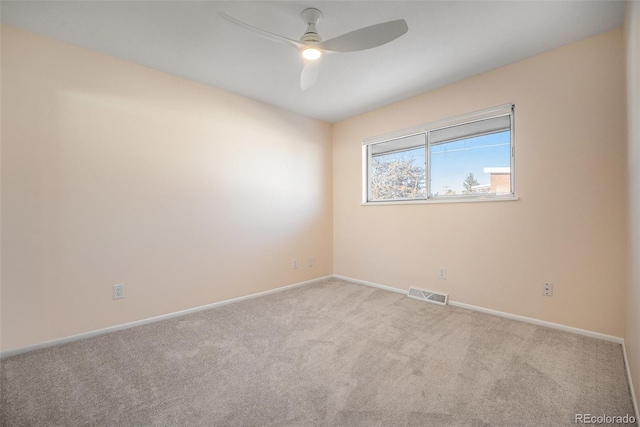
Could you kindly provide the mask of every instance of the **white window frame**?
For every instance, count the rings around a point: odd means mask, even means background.
[[[368,205],[410,204],[423,203],[481,202],[494,201],[519,200],[515,192],[515,104],[511,103],[451,118],[396,131],[365,139],[362,143],[362,205]],[[431,189],[430,134],[434,131],[460,125],[508,115],[510,119],[510,143],[511,147],[510,156],[510,170],[511,192],[505,195],[487,194],[472,194],[441,196],[431,196]],[[371,200],[371,176],[369,172],[372,155],[370,149],[372,145],[421,134],[425,135],[425,175],[426,185],[425,198],[385,200]]]

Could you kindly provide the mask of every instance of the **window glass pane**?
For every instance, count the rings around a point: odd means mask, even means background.
[[[369,146],[370,154],[369,170],[370,188],[370,200],[383,200],[424,199],[426,194],[425,161],[426,148],[425,134],[419,134]]]
[[[479,195],[485,194],[503,195],[511,193],[511,154],[510,131],[500,132],[435,144],[430,146],[430,173],[431,183],[430,196]]]

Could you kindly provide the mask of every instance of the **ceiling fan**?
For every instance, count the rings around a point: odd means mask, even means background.
[[[233,23],[269,39],[286,43],[298,49],[302,55],[304,63],[300,80],[300,87],[304,91],[310,88],[315,84],[318,74],[318,61],[323,54],[360,51],[380,46],[390,42],[403,35],[409,30],[405,19],[390,21],[362,28],[325,41],[318,34],[316,27],[323,15],[320,10],[313,8],[307,8],[301,14],[301,18],[308,27],[299,41],[293,40],[252,26],[229,16],[222,12],[218,12],[222,17]]]

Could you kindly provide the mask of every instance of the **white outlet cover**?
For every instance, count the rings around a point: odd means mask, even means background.
[[[438,271],[438,278],[444,280],[446,280],[446,277],[447,273],[446,268],[440,268]]]
[[[113,299],[120,299],[124,298],[124,284],[118,284],[113,286]]]

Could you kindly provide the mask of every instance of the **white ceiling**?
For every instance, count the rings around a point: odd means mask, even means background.
[[[3,1],[0,5],[2,22],[167,72],[332,123],[487,71],[623,25],[624,2],[620,1],[379,1],[223,1]],[[327,55],[322,58],[317,85],[303,93],[298,85],[302,61],[297,51],[289,46],[257,36],[219,17],[216,12],[220,10],[249,24],[292,39],[299,39],[306,27],[298,15],[307,7],[317,7],[325,14],[318,26],[319,33],[325,40],[362,27],[400,18],[407,20],[410,32],[386,45],[362,52]]]

